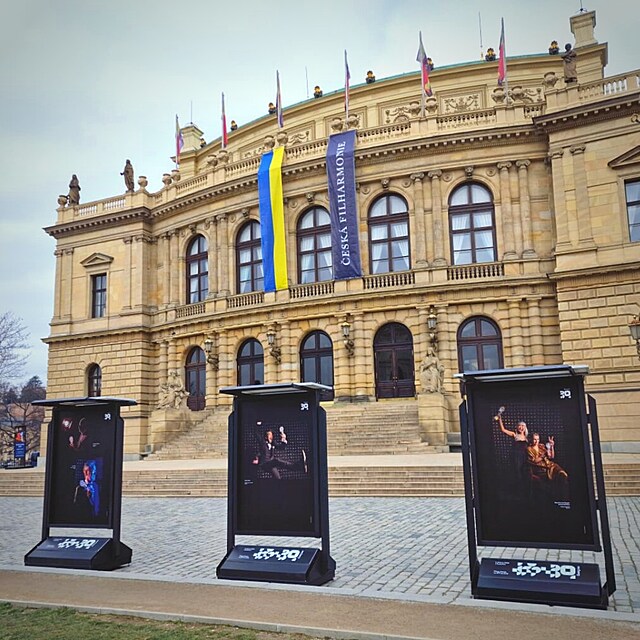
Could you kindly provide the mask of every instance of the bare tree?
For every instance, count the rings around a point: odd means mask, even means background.
[[[21,319],[9,311],[4,313],[0,314],[0,383],[6,383],[9,379],[14,379],[22,375],[27,356],[23,351],[28,348],[27,340],[28,338],[28,332]]]

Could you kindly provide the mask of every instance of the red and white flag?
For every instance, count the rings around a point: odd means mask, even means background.
[[[419,48],[416,60],[421,64],[421,94],[422,98],[421,103],[422,116],[424,117],[425,109],[425,98],[428,96],[432,96],[432,91],[429,78],[429,67],[426,53],[423,44],[421,30],[419,33]]]

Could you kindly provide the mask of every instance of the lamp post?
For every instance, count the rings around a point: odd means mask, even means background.
[[[429,331],[429,338],[431,346],[436,353],[437,349],[437,336],[436,332],[437,322],[437,317],[435,307],[432,305],[429,310],[429,313],[427,319],[427,327]]]
[[[281,361],[281,350],[276,344],[276,331],[274,325],[270,325],[268,328],[266,333],[270,356],[271,355],[279,365]]]
[[[212,338],[208,336],[204,341],[204,349],[206,356],[206,361],[211,365],[214,370],[218,370],[219,363],[219,359],[218,355],[214,353],[214,342]]]
[[[634,315],[632,320],[629,325],[629,327],[632,338],[636,343],[637,352],[640,359],[640,318],[638,315]]]
[[[354,341],[350,338],[350,334],[351,324],[345,319],[341,324],[341,329],[343,338],[343,342],[349,356],[353,356],[355,346]]]

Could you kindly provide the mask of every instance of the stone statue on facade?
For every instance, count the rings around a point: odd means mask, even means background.
[[[178,409],[186,406],[186,400],[189,394],[185,388],[181,378],[177,370],[169,370],[167,382],[163,383],[160,388],[160,395],[157,407],[158,409],[169,408]]]
[[[134,190],[134,170],[132,165],[129,159],[127,159],[124,167],[123,172],[120,173],[124,178],[126,189],[129,192]]]
[[[443,385],[444,367],[437,356],[434,348],[430,346],[426,356],[421,365],[420,370],[420,379],[423,392],[432,393],[442,393]]]
[[[577,55],[571,44],[567,43],[565,46],[565,52],[562,56],[564,64],[564,79],[565,83],[572,83],[577,81],[577,74],[576,61]]]
[[[78,205],[80,201],[80,192],[81,188],[76,174],[73,174],[71,180],[69,184],[68,205],[71,206]]]

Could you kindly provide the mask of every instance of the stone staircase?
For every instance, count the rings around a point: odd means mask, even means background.
[[[386,455],[428,453],[448,451],[448,447],[436,447],[422,441],[419,433],[417,404],[408,401],[382,402],[329,405],[325,408],[327,413],[327,435],[329,455]],[[227,457],[227,431],[228,409],[223,412],[210,411],[186,433],[149,456],[149,460],[195,459]]]
[[[371,458],[367,458],[368,465],[334,465],[329,467],[329,497],[459,497],[464,495],[462,464],[448,466],[437,465],[406,465],[386,466],[382,464],[371,464]],[[227,471],[221,465],[217,468],[199,468],[154,469],[148,468],[125,469],[123,476],[123,496],[164,497],[226,497]],[[0,496],[25,496],[42,497],[44,489],[44,472],[41,468],[12,471],[0,471]],[[605,481],[607,496],[640,496],[640,462],[620,464],[605,464]]]

